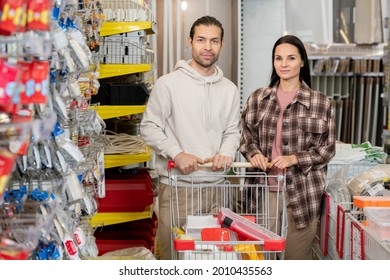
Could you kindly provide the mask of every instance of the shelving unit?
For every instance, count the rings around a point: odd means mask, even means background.
[[[149,14],[150,21],[146,22],[142,21],[109,21],[102,24],[100,35],[101,35],[101,49],[99,70],[100,74],[99,78],[101,79],[143,72],[147,72],[151,70],[152,54],[142,47],[131,38],[126,36],[121,36],[125,33],[141,31],[145,31],[145,35],[151,35],[157,33],[156,25]],[[146,105],[131,105],[109,106],[101,105],[96,107],[96,110],[103,120],[122,116],[140,114],[144,112]],[[152,155],[152,152],[149,148],[147,153],[134,155],[105,155],[105,168],[109,168],[149,161]],[[112,8],[107,4],[105,13],[109,14]],[[132,10],[136,7],[129,1]],[[143,10],[143,7],[137,6],[137,10]],[[130,63],[116,63],[121,61]],[[130,56],[126,61],[126,55]],[[128,50],[132,49],[136,51]]]
[[[99,213],[95,214],[90,222],[91,225],[95,227],[105,226],[128,222],[145,219],[151,218],[153,214],[153,205],[149,205],[151,206],[146,207],[144,211],[142,212],[117,212],[103,213]]]
[[[104,155],[105,169],[110,168],[150,161],[152,157],[152,151],[148,146],[147,149],[148,150],[146,153],[131,155],[124,154],[112,155]],[[99,115],[103,120],[128,115],[142,114],[145,111],[146,105],[141,105],[139,106],[96,106],[95,109]]]
[[[128,115],[140,114],[144,112],[146,107],[146,105],[142,105],[136,106],[138,105],[130,106],[124,106],[126,105],[120,106],[106,106],[102,105],[104,106],[97,106],[95,109],[99,115],[103,120]]]
[[[104,155],[105,166],[106,170],[108,168],[118,167],[122,166],[127,165],[150,161],[152,157],[152,150],[148,147],[147,146],[148,151],[145,153],[128,155],[124,154],[112,155]]]
[[[144,31],[146,35],[150,35],[157,34],[157,29],[152,12],[144,6],[132,1],[120,1],[110,0],[102,2],[105,20],[101,27],[100,34],[102,39],[103,49],[107,46],[107,54],[104,49],[101,56],[100,73],[100,79],[111,77],[135,73],[151,71],[151,61],[152,63],[151,53],[143,46],[136,45],[125,37],[120,37],[119,35],[140,31]],[[106,62],[106,55],[110,56],[108,60],[112,59],[117,60],[122,60],[125,53],[123,52],[112,54],[113,47],[123,47],[127,48],[128,43],[133,48],[138,48],[137,56],[142,55],[141,62],[134,63],[131,58],[127,61],[116,62]],[[104,42],[106,39],[117,41]],[[121,46],[114,46],[118,44]]]
[[[148,48],[145,40],[146,36],[156,34],[157,32],[156,24],[150,11],[146,8],[133,1],[123,1],[110,0],[102,2],[106,20],[102,25],[100,33],[101,38],[100,43],[99,58],[100,62],[99,69],[100,74],[99,79],[113,78],[119,81],[121,76],[132,74],[148,72],[152,70],[153,54]],[[99,212],[94,215],[89,223],[93,226],[98,227],[119,224],[152,218],[154,209],[153,204],[148,206],[142,212]],[[110,154],[104,155],[104,165],[106,170],[111,168],[140,163],[147,162],[152,159],[152,150],[147,146],[147,152],[138,154]],[[95,109],[101,118],[105,120],[114,118],[141,114],[145,111],[146,105],[96,105]]]
[[[310,68],[312,69],[312,85],[313,89],[326,93],[329,98],[333,102],[336,114],[336,134],[337,140],[347,143],[359,144],[368,140],[372,145],[383,146],[381,136],[386,117],[385,111],[388,106],[381,99],[384,86],[384,57],[383,46],[361,46],[338,44],[328,46],[308,45],[306,47],[309,57]]]
[[[147,35],[150,35],[158,33],[157,32],[156,24],[153,22],[126,22],[122,21],[124,22],[104,22],[102,25],[100,35],[103,36],[108,36],[115,35],[123,33],[133,32],[142,30],[146,31]]]
[[[101,64],[99,68],[100,74],[100,79],[112,77],[137,73],[150,71],[151,69],[151,65],[149,64]]]

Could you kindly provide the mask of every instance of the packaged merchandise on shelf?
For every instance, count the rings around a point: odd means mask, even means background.
[[[80,5],[71,1],[53,1],[34,0],[22,1],[6,1],[1,1],[2,16],[0,20],[0,70],[2,78],[0,82],[0,113],[2,120],[0,127],[1,140],[0,145],[0,209],[3,215],[0,219],[0,259],[33,259],[40,260],[83,259],[97,256],[98,252],[92,228],[89,221],[97,210],[96,198],[104,185],[104,169],[101,162],[101,138],[105,124],[88,104],[91,94],[85,94],[87,89],[81,90],[78,78],[81,74],[97,71],[92,52],[81,30],[85,30],[90,17],[96,19],[94,27],[102,25],[98,1],[88,1],[96,8],[86,7],[80,9]],[[95,86],[88,92],[96,92],[99,85],[97,75],[90,73],[89,84]]]

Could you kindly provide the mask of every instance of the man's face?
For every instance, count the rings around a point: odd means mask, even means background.
[[[220,52],[223,42],[221,36],[221,29],[214,25],[207,26],[205,25],[200,25],[195,28],[193,39],[189,38],[189,43],[192,49],[192,56],[193,60],[196,64],[195,67],[206,68],[210,68],[218,60]]]

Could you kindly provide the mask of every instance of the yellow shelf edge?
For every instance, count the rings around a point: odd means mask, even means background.
[[[147,151],[146,153],[138,154],[127,154],[129,155],[124,154],[112,155],[104,155],[104,162],[105,168],[119,167],[121,166],[138,163],[143,162],[147,162],[151,160],[152,156],[152,151],[150,147],[147,147]]]
[[[116,34],[132,32],[141,30],[145,30],[148,35],[156,34],[157,30],[156,25],[152,22],[107,22],[107,21],[102,24],[100,31],[100,36],[104,37],[105,36],[116,35]]]
[[[114,212],[96,213],[92,218],[90,221],[90,225],[93,227],[98,227],[105,226],[122,223],[151,218],[153,213],[153,205],[148,205],[143,212]]]
[[[98,105],[95,110],[96,110],[99,115],[102,119],[107,119],[124,116],[129,115],[140,114],[144,112],[146,108],[146,105]]]
[[[120,76],[130,74],[138,73],[143,72],[147,72],[151,70],[151,65],[149,64],[108,64],[100,63],[99,66],[99,79],[103,79],[104,78]]]

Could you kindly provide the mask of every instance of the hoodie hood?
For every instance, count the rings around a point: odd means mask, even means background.
[[[206,77],[201,75],[199,72],[188,64],[192,61],[190,60],[186,61],[182,60],[179,60],[175,66],[175,70],[181,71],[182,72],[188,76],[194,79],[199,81],[201,83],[205,83],[205,79]],[[223,72],[217,65],[213,65],[215,71],[211,78],[207,80],[207,83],[215,83],[221,81],[223,77]]]

